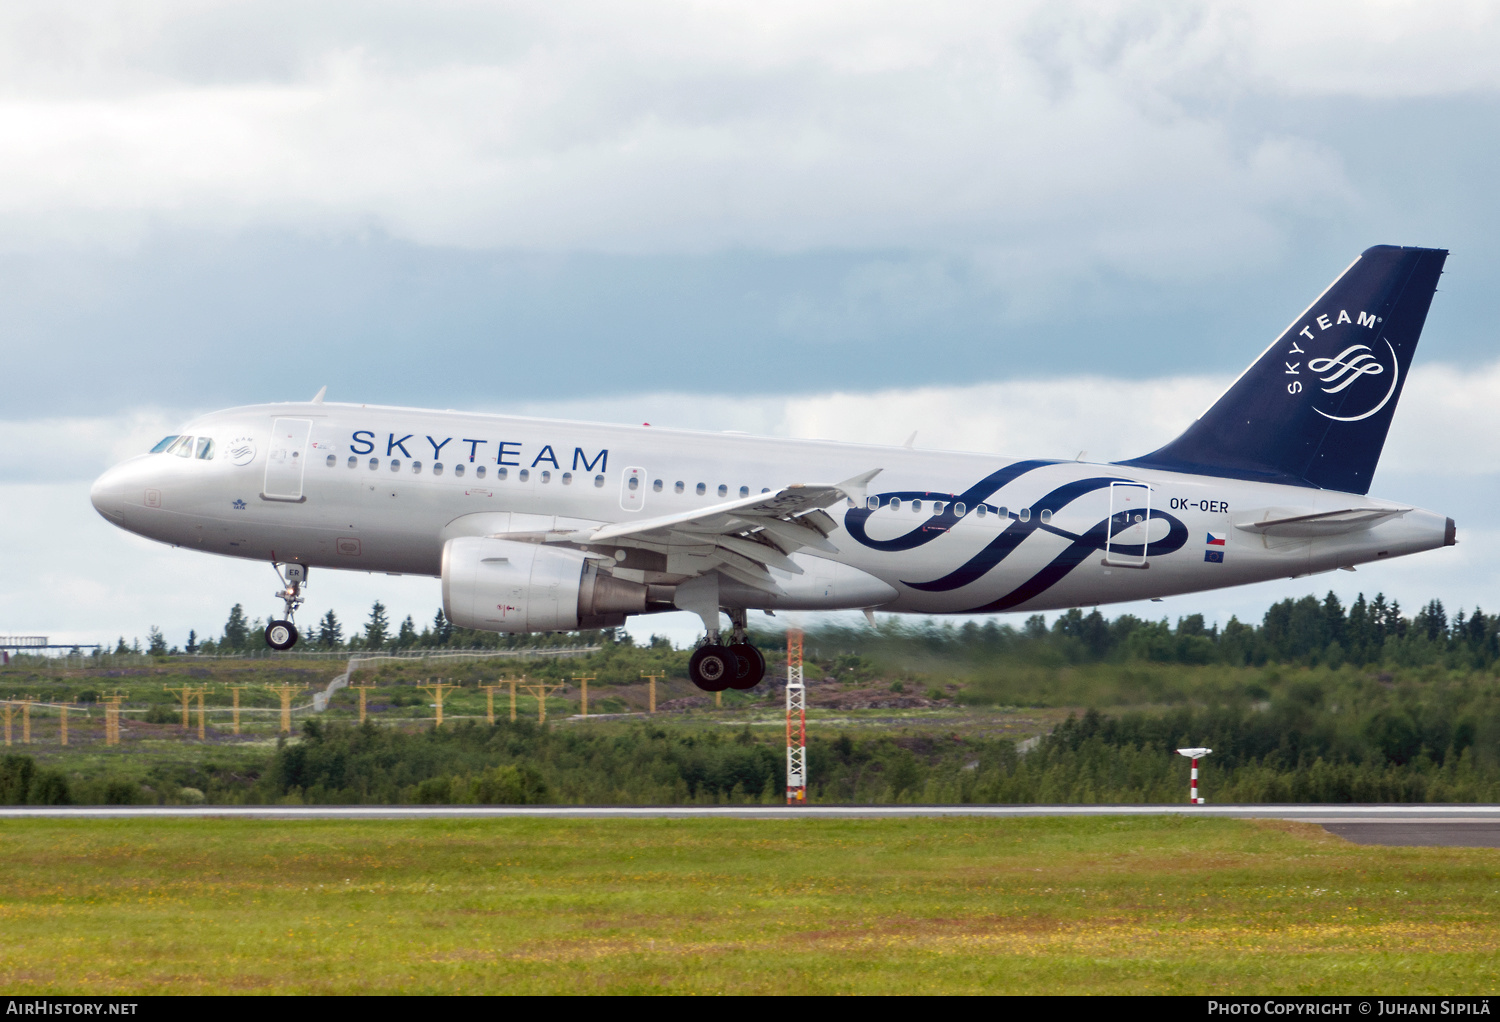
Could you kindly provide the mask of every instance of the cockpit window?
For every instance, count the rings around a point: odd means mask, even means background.
[[[196,457],[200,460],[212,460],[215,452],[215,446],[212,438],[204,437],[199,437],[197,441],[197,450]]]
[[[193,445],[194,437],[190,436],[181,436],[172,446],[168,448],[168,453],[172,453],[179,457],[186,458],[191,457],[193,450]]]
[[[174,441],[178,439],[178,435],[171,435],[164,438],[151,449],[149,453],[153,454],[160,453],[166,450]]]

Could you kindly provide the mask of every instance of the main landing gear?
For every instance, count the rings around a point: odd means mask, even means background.
[[[694,684],[704,691],[719,692],[728,689],[747,690],[755,687],[764,678],[766,667],[765,659],[758,649],[748,642],[745,635],[746,612],[742,609],[728,611],[732,621],[731,643],[721,645],[719,632],[710,632],[705,643],[694,652],[689,663],[689,675]]]
[[[301,588],[307,577],[307,568],[300,564],[286,564],[284,572],[273,561],[273,565],[282,581],[284,589],[272,595],[284,601],[284,619],[271,620],[265,628],[264,634],[267,645],[274,650],[283,651],[292,648],[299,640],[299,633],[293,622],[297,608],[303,603]]]

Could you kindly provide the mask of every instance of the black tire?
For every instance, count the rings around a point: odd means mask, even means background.
[[[738,671],[738,659],[725,646],[717,644],[706,644],[694,652],[689,662],[689,675],[694,684],[702,690],[712,692],[719,692],[727,689]]]
[[[283,651],[292,648],[297,642],[299,638],[298,630],[290,621],[274,620],[266,626],[264,634],[267,645],[274,650]]]
[[[739,669],[734,679],[730,683],[730,687],[737,690],[748,690],[753,688],[764,678],[766,667],[764,656],[756,647],[749,643],[733,643],[726,648],[734,654],[738,662]]]

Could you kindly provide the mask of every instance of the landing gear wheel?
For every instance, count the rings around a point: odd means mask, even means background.
[[[283,651],[291,648],[298,642],[299,634],[296,628],[290,621],[278,620],[273,620],[266,626],[264,634],[267,645],[274,650]]]
[[[740,668],[728,686],[737,690],[748,690],[753,688],[764,678],[766,666],[763,654],[753,645],[747,642],[731,643],[727,648],[735,657]]]
[[[738,658],[725,646],[718,644],[706,644],[695,651],[689,662],[689,675],[694,684],[702,690],[712,692],[720,692],[729,687],[738,670]]]

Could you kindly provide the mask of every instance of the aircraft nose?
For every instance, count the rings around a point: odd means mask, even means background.
[[[91,502],[99,513],[114,524],[118,524],[124,519],[125,511],[126,473],[123,466],[115,466],[102,474],[92,485],[90,493]]]

